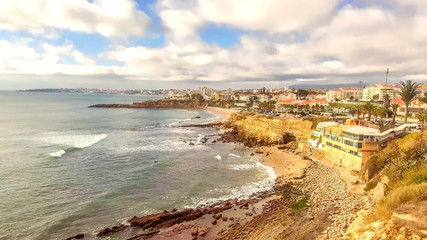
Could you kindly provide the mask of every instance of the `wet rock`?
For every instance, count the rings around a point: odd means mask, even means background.
[[[211,222],[212,225],[216,225],[217,224],[217,220],[216,219]]]
[[[67,238],[66,240],[82,239],[83,239],[85,235],[81,233],[82,234],[78,234],[74,236]]]
[[[97,234],[98,237],[101,237],[111,235],[118,232],[122,231],[128,227],[128,225],[120,224],[122,225],[117,225],[110,228],[108,228],[108,227],[104,229]]]

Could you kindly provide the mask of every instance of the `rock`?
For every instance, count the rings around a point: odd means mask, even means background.
[[[249,154],[252,156],[253,156],[256,154],[254,153]]]
[[[227,221],[229,219],[226,217],[222,217],[222,219],[223,221]]]
[[[199,231],[198,236],[205,236],[207,234],[207,230],[203,229]]]
[[[196,145],[192,142],[190,142],[189,145]]]
[[[254,215],[250,212],[246,212],[245,215],[248,216],[252,216]]]
[[[198,228],[193,228],[191,231],[191,235],[193,236],[197,236],[198,234]]]
[[[222,216],[222,214],[216,214],[212,216],[214,217],[213,218],[217,220],[221,218]]]
[[[217,140],[213,140],[212,143],[217,143]]]
[[[108,227],[99,232],[97,235],[99,237],[107,236],[118,232],[122,231],[128,227],[127,225],[121,224],[122,225],[118,225],[111,227],[113,228],[108,228]]]
[[[217,224],[217,220],[213,220],[211,223],[212,225],[216,225]]]
[[[81,233],[82,234],[78,234],[72,237],[67,238],[66,240],[82,239],[83,239],[85,235]]]

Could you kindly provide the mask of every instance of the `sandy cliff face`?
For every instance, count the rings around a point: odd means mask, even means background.
[[[230,123],[237,128],[240,137],[247,139],[256,139],[260,142],[267,143],[267,144],[276,143],[283,141],[284,135],[287,134],[291,137],[294,136],[296,141],[306,141],[310,137],[312,122],[306,120],[294,118],[282,118],[272,117],[250,113],[234,113],[230,118]]]

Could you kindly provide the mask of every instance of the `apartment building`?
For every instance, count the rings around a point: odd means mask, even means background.
[[[341,100],[352,99],[361,99],[363,94],[363,89],[361,88],[340,88],[338,89],[333,89],[326,92],[326,100],[329,101]]]
[[[399,96],[398,92],[400,88],[396,85],[375,84],[365,87],[363,90],[363,100],[365,101],[369,101],[373,99],[374,99],[375,94],[376,95],[380,96],[377,98],[382,101],[385,97],[385,95],[389,95],[391,100],[399,98]]]

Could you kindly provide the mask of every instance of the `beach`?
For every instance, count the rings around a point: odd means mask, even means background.
[[[207,107],[206,110],[214,113],[218,115],[218,120],[217,118],[216,122],[224,122],[228,120],[231,115],[231,114],[239,112],[239,110],[233,109],[229,109],[213,107]]]

